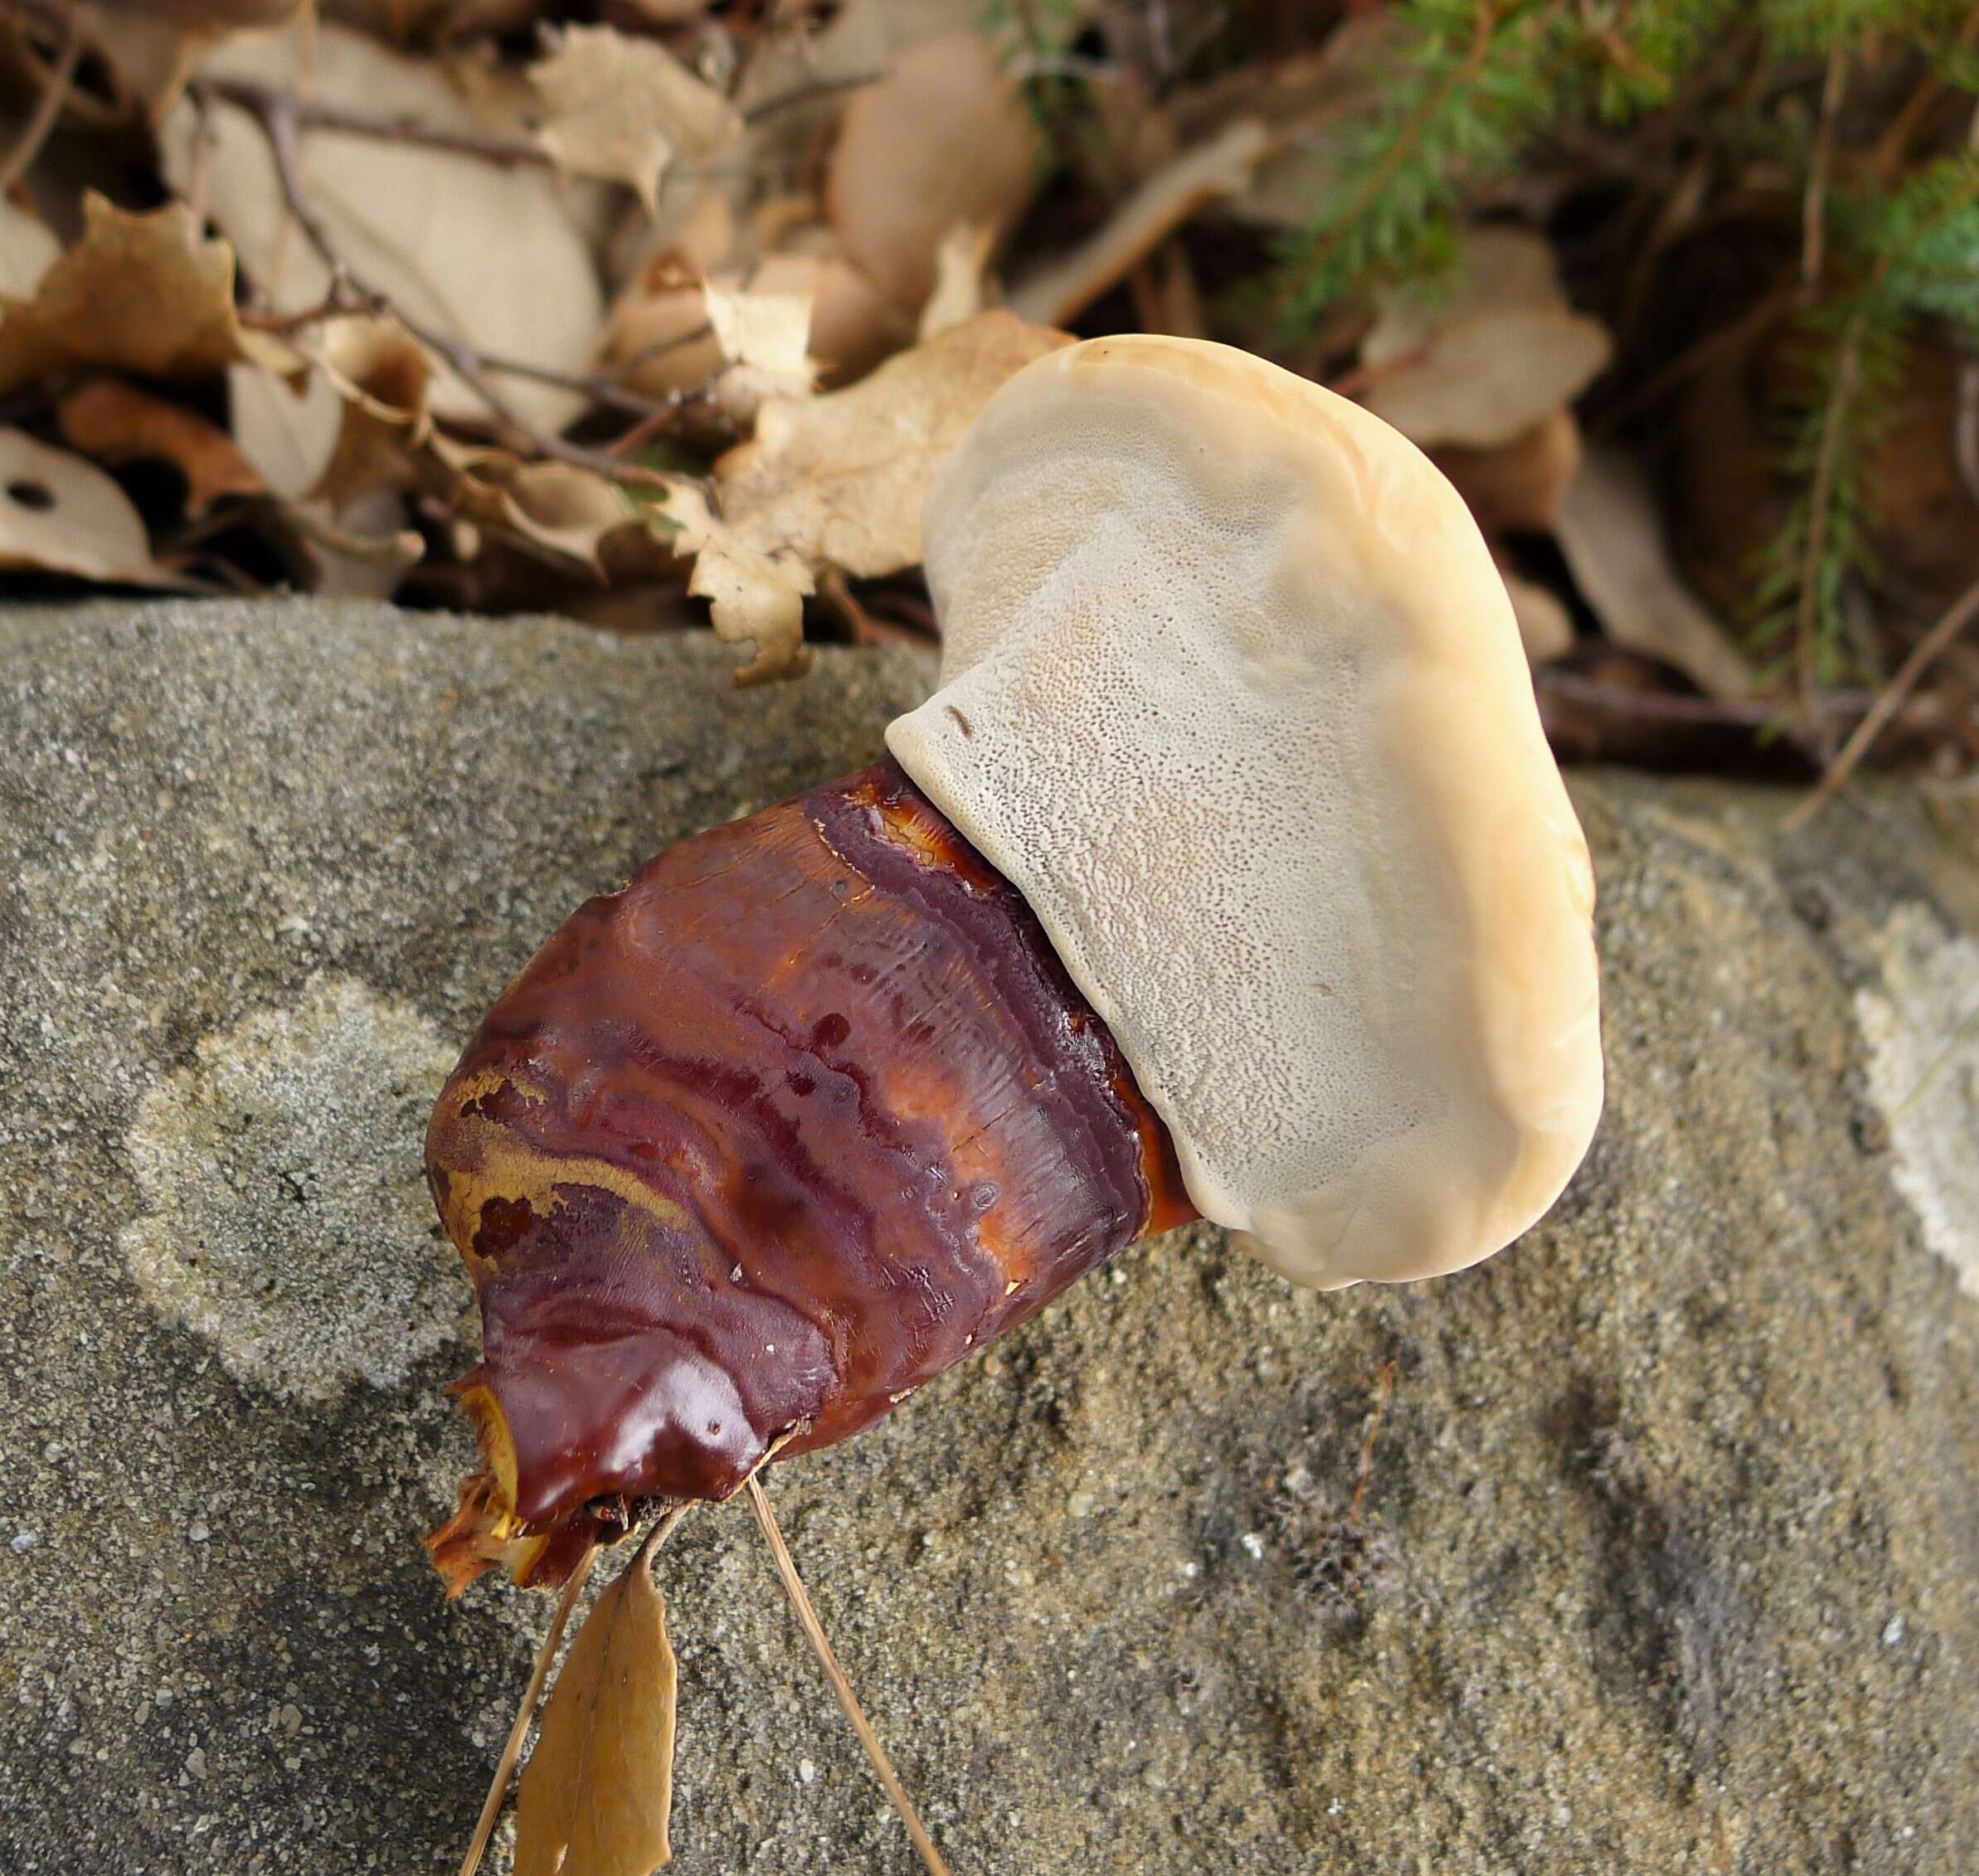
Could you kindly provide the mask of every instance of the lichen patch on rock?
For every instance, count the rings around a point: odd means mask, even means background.
[[[453,1056],[424,1017],[352,979],[316,977],[292,1008],[258,1010],[200,1042],[196,1063],[174,1072],[143,1099],[127,1143],[147,1209],[119,1239],[131,1271],[153,1305],[208,1339],[236,1378],[294,1398],[331,1402],[356,1379],[387,1388],[403,1381],[414,1363],[455,1336],[469,1295],[451,1250],[436,1239],[419,1154],[425,1122]]]
[[[1890,1135],[1894,1182],[1917,1212],[1927,1245],[1952,1266],[1964,1290],[1979,1296],[1979,944],[1964,935],[1948,936],[1928,910],[1914,903],[1899,906],[1886,921],[1879,939],[1885,988],[1858,989],[1854,1008],[1870,1049],[1868,1085]]]

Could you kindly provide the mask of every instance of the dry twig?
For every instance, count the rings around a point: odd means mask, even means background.
[[[66,20],[61,47],[31,115],[11,150],[0,161],[0,197],[7,194],[26,177],[52,134],[72,89],[85,46],[85,36],[80,18],[71,14]]]
[[[953,1876],[920,1820],[884,1749],[862,1710],[810,1600],[758,1478],[752,1473],[744,1487],[789,1600],[840,1705],[887,1794],[905,1825],[913,1844],[930,1876]]]
[[[1880,733],[1894,718],[1924,673],[1979,613],[1979,580],[1967,588],[1913,649],[1811,790],[1782,820],[1783,829],[1792,833],[1805,826],[1844,785]]]

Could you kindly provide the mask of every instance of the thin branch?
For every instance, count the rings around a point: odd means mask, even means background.
[[[381,289],[363,281],[343,255],[309,197],[300,169],[297,102],[286,94],[255,87],[234,100],[254,116],[269,144],[284,202],[303,234],[333,274],[332,299],[355,298],[357,309],[394,320],[438,356],[471,388],[495,418],[538,454],[590,470],[617,483],[663,488],[673,487],[678,479],[617,459],[601,451],[571,443],[532,424],[518,412],[492,379],[502,372],[544,377],[545,368],[514,361],[486,358],[452,334],[411,317]]]
[[[951,1876],[951,1873],[917,1815],[886,1752],[863,1713],[812,1606],[758,1478],[752,1473],[744,1486],[787,1596],[840,1705],[905,1826],[929,1876]]]
[[[249,80],[217,76],[205,81],[212,95],[264,120],[271,110],[284,112],[301,128],[421,148],[464,156],[499,167],[554,167],[554,158],[536,138],[527,134],[472,126],[438,124],[401,114],[371,110],[345,102],[295,92]],[[815,80],[760,101],[741,114],[746,124],[758,124],[802,104],[874,83],[882,74],[873,72]]]
[[[61,49],[29,119],[11,150],[0,161],[0,197],[7,194],[27,176],[56,129],[62,110],[71,94],[85,47],[85,36],[80,17],[71,15],[66,22]]]
[[[561,1641],[579,1596],[596,1563],[600,1549],[595,1543],[586,1551],[566,1582],[550,1625],[537,1655],[532,1674],[493,1778],[477,1826],[460,1867],[459,1876],[475,1876],[505,1797],[530,1724],[547,1680]]]
[[[1844,785],[1882,731],[1887,727],[1931,664],[1979,613],[1979,580],[1962,593],[1914,648],[1832,761],[1816,786],[1782,822],[1786,831],[1793,832],[1806,825]]]

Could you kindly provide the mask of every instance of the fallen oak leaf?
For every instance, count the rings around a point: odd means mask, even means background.
[[[572,26],[561,33],[550,56],[532,66],[528,75],[550,114],[537,132],[537,143],[559,170],[631,187],[651,215],[657,213],[660,178],[677,156],[696,163],[714,154],[742,135],[743,120],[732,105],[653,39],[622,35],[611,27]]]
[[[143,521],[116,481],[80,456],[43,445],[20,430],[0,428],[0,569],[56,572],[99,582],[183,589],[188,582],[153,561]]]
[[[843,255],[904,314],[917,313],[936,282],[939,243],[958,222],[987,227],[998,237],[1014,224],[1039,187],[1039,135],[1017,82],[978,33],[968,29],[928,40],[896,59],[883,79],[853,93],[846,108],[825,183],[826,213]]]
[[[600,1597],[573,1643],[543,1713],[537,1743],[519,1784],[513,1876],[645,1876],[672,1862],[669,1831],[678,1696],[678,1665],[666,1632],[664,1601],[651,1576],[649,1543]]]
[[[1030,326],[1001,311],[983,313],[892,359],[849,388],[816,398],[769,400],[761,407],[755,439],[724,455],[715,466],[719,514],[693,484],[677,484],[654,508],[676,527],[675,552],[699,556],[689,592],[711,600],[715,630],[729,642],[754,641],[756,654],[737,674],[745,684],[802,671],[801,601],[814,590],[816,569],[829,565],[854,576],[875,577],[918,564],[921,556],[921,510],[935,471],[990,395],[1021,367],[1071,341],[1067,334]]]
[[[450,502],[459,517],[507,535],[542,554],[574,564],[601,581],[607,576],[605,552],[613,537],[623,532],[643,543],[648,537],[647,522],[621,488],[588,468],[553,461],[531,463],[499,448],[463,445],[436,434],[429,440],[425,455],[445,472],[442,483],[428,490]]]
[[[199,519],[223,498],[256,496],[268,493],[265,480],[227,434],[195,411],[114,378],[92,379],[64,398],[57,406],[57,418],[65,442],[79,453],[113,467],[143,459],[168,461],[177,469],[186,483],[184,512],[189,519]]]
[[[1554,532],[1571,575],[1612,643],[1673,666],[1719,703],[1735,704],[1750,700],[1756,673],[1718,621],[1693,594],[1675,566],[1648,479],[1631,455],[1612,447],[1590,451],[1568,489]]]
[[[85,199],[84,236],[45,272],[31,299],[0,299],[0,395],[77,367],[126,371],[153,378],[195,377],[217,374],[236,362],[248,361],[280,369],[294,362],[288,347],[240,326],[234,303],[235,257],[225,240],[206,238],[187,207],[176,202],[153,212],[126,212],[93,191]]]
[[[316,218],[348,270],[422,330],[445,333],[475,353],[552,373],[582,372],[602,323],[603,299],[589,249],[560,198],[557,178],[541,165],[498,166],[463,153],[347,134],[306,121],[295,127],[296,172]],[[437,132],[474,134],[485,129],[436,63],[406,57],[327,22],[309,34],[299,29],[234,36],[207,52],[197,71],[222,94],[204,119],[210,140],[202,156],[202,117],[187,100],[168,115],[159,137],[167,180],[183,194],[202,176],[210,215],[237,251],[241,266],[272,313],[302,316],[323,305],[333,289],[333,272],[292,217],[264,129],[254,110],[223,95],[229,87],[261,95],[308,94],[318,102],[404,118]],[[503,384],[503,399],[529,423],[559,432],[586,406],[582,392],[520,376]],[[485,419],[486,406],[474,389],[447,370],[433,386],[435,412],[469,421]]]
[[[323,329],[314,356],[344,402],[336,444],[310,493],[338,506],[380,488],[408,489],[418,483],[413,454],[426,441],[430,430],[430,398],[436,367],[423,346],[396,320],[353,317],[333,321]]]
[[[1613,346],[1599,321],[1575,312],[1559,284],[1551,248],[1543,238],[1524,229],[1491,226],[1471,230],[1461,241],[1459,274],[1448,293],[1432,299],[1417,289],[1393,289],[1382,297],[1378,318],[1362,342],[1360,359],[1367,377],[1359,401],[1420,446],[1457,445],[1481,450],[1509,444],[1579,394],[1608,365]]]

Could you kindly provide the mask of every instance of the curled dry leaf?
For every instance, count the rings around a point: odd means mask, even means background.
[[[429,442],[429,454],[446,473],[440,490],[459,516],[516,540],[538,552],[571,563],[598,579],[605,578],[604,551],[611,537],[625,529],[644,541],[645,530],[640,517],[620,488],[591,469],[558,462],[528,463],[507,450],[463,445],[436,434]]]
[[[531,69],[531,80],[549,114],[537,134],[543,150],[562,171],[629,185],[652,213],[657,211],[660,177],[675,157],[698,163],[741,137],[743,120],[727,100],[690,71],[654,39],[623,35],[610,27],[571,27],[561,35],[552,54]]]
[[[252,496],[266,493],[266,484],[228,435],[195,411],[115,379],[95,378],[62,399],[56,411],[65,442],[81,454],[112,466],[142,459],[168,460],[179,470],[187,485],[183,512],[197,520],[222,498]]]
[[[1685,585],[1671,558],[1648,479],[1633,457],[1617,449],[1591,451],[1568,492],[1555,533],[1575,581],[1613,644],[1658,659],[1683,673],[1708,695],[1723,702],[1737,703],[1751,697],[1754,673],[1722,628]]]
[[[854,93],[846,108],[826,184],[826,211],[841,253],[893,304],[911,315],[921,308],[936,282],[936,252],[943,238],[960,223],[989,229],[993,240],[1009,228],[1034,193],[1040,178],[1038,133],[1014,80],[977,32],[965,31],[929,41],[899,58],[880,81]]]
[[[31,298],[0,299],[0,394],[76,367],[119,370],[162,378],[214,376],[241,359],[284,367],[293,362],[286,348],[240,328],[234,304],[235,256],[225,241],[205,239],[188,208],[177,202],[152,212],[126,213],[94,192],[85,198],[84,236],[45,271]]]
[[[1260,122],[1239,119],[1207,143],[1185,153],[1145,178],[1093,237],[1022,283],[1009,296],[1010,309],[1034,323],[1055,324],[1067,321],[1123,279],[1162,241],[1210,202],[1242,190],[1270,146],[1270,134]]]
[[[100,582],[176,587],[186,583],[153,560],[143,520],[114,480],[81,457],[43,445],[19,430],[0,428],[0,568],[56,572]]]
[[[313,203],[340,253],[357,274],[386,293],[415,322],[455,334],[482,354],[555,371],[581,372],[588,363],[603,317],[602,298],[586,242],[559,202],[557,179],[542,168],[497,166],[468,156],[307,128],[299,134],[300,168]],[[309,89],[322,100],[411,119],[446,131],[478,126],[438,66],[402,57],[351,32],[326,23],[309,36],[299,30],[235,37],[207,55],[202,72],[289,90]],[[298,315],[321,305],[333,282],[330,270],[289,216],[265,136],[247,111],[224,103],[215,107],[206,187],[212,216],[237,249],[243,270],[275,313]],[[559,430],[584,407],[582,395],[518,377],[503,381],[503,392],[519,413],[547,430]],[[184,100],[168,117],[161,137],[168,179],[182,192],[194,177],[197,112]],[[437,380],[432,401],[439,414],[472,419],[486,414],[479,397],[449,372]]]
[[[678,1665],[666,1632],[664,1606],[644,1550],[600,1597],[571,1646],[545,1710],[535,1748],[520,1780],[514,1876],[646,1876],[672,1861],[669,1835],[678,1691]]]
[[[1607,333],[1599,322],[1574,312],[1559,284],[1550,247],[1537,234],[1510,226],[1469,231],[1461,242],[1459,273],[1447,295],[1430,299],[1418,292],[1393,292],[1383,298],[1378,318],[1363,342],[1360,362],[1370,376],[1361,401],[1419,445],[1490,449],[1508,444],[1576,396],[1606,367],[1612,352]]]
[[[716,631],[731,642],[755,641],[756,654],[737,675],[743,683],[792,674],[802,668],[801,599],[814,590],[814,569],[828,565],[858,577],[878,576],[916,565],[921,556],[921,509],[934,472],[991,393],[1024,364],[1069,342],[1067,334],[1028,326],[1005,312],[986,313],[893,359],[849,389],[805,401],[771,400],[762,406],[756,437],[716,464],[721,513],[713,514],[698,489],[684,484],[667,495],[660,511],[678,527],[678,550],[698,555],[690,591],[712,600]]]
[[[329,322],[323,329],[314,356],[343,401],[335,445],[310,493],[338,505],[380,488],[409,489],[417,480],[412,454],[428,438],[435,365],[423,347],[395,321],[354,317]]]

